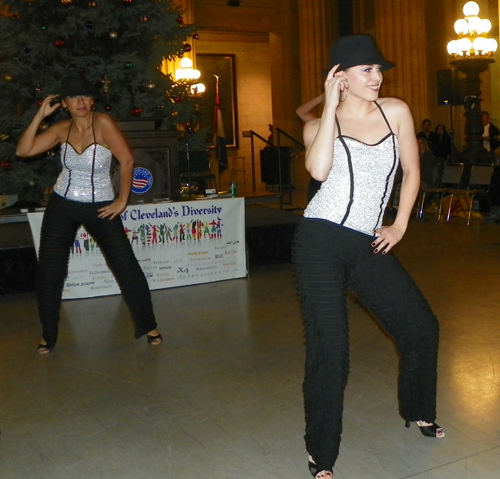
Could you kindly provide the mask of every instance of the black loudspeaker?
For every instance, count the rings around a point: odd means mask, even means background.
[[[260,151],[261,161],[261,181],[269,185],[279,185],[281,180],[281,185],[290,185],[291,147],[266,147]]]
[[[460,83],[457,70],[451,69],[437,70],[437,87],[438,105],[463,105],[463,100],[460,89]]]

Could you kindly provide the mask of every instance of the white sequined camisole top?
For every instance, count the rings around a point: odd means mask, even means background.
[[[73,122],[69,127],[67,141],[61,144],[62,170],[58,178],[54,187],[54,192],[67,199],[80,202],[89,203],[114,200],[115,194],[111,181],[110,170],[112,159],[112,154],[110,150],[96,142],[93,121],[92,122],[92,129],[94,141],[82,153],[78,153],[74,147],[69,143],[69,135]]]
[[[382,225],[383,215],[391,193],[395,175],[399,162],[399,144],[396,136],[393,132],[385,115],[379,104],[375,102],[389,129],[389,133],[377,143],[372,145],[364,143],[354,138],[342,135],[339,121],[336,117],[338,135],[334,144],[334,160],[330,173],[306,208],[304,216],[310,218],[318,218],[327,220],[372,236],[375,230]]]

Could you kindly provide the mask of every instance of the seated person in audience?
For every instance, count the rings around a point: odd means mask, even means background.
[[[430,150],[435,153],[436,146],[437,140],[437,136],[435,132],[431,130],[431,119],[424,119],[422,123],[422,131],[417,134],[417,138],[422,138],[427,141]]]
[[[438,124],[435,129],[436,137],[436,143],[435,156],[443,161],[446,161],[452,153],[452,143],[451,138],[447,131],[446,127],[442,124]]]
[[[486,110],[481,113],[481,117],[483,128],[483,136],[482,134],[483,141],[483,145],[486,151],[493,152],[500,146],[500,131],[498,127],[497,127],[489,121],[489,114]]]

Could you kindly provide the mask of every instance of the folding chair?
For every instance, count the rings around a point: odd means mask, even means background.
[[[480,196],[486,196],[489,190],[492,175],[495,167],[491,164],[489,165],[472,165],[470,177],[467,188],[446,188],[442,195],[447,194],[451,196],[446,221],[449,221],[454,196],[455,197],[461,197],[465,198],[466,208],[468,210],[467,221],[466,225],[470,225],[472,209],[473,208],[474,198]]]
[[[461,184],[464,169],[464,165],[460,163],[461,164],[447,164],[445,165],[440,183],[438,187],[420,187],[419,198],[417,204],[417,217],[422,217],[423,213],[426,195],[435,194],[439,194],[440,196],[437,218],[439,220],[441,216],[442,204],[444,193],[449,188],[458,188]]]

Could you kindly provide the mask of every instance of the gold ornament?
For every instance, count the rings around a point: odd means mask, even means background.
[[[4,75],[3,80],[7,82],[11,82],[13,79],[13,77],[11,75],[7,74],[8,75]]]
[[[118,37],[118,33],[115,31],[113,31],[109,33],[109,37],[112,39],[117,39]]]
[[[107,75],[105,75],[101,82],[103,86],[103,91],[104,93],[108,93],[109,91],[109,87],[112,82],[109,79]]]
[[[8,141],[10,139],[10,135],[6,133],[0,135],[0,141]]]
[[[92,1],[88,2],[88,7],[91,8],[96,8],[97,6],[97,2],[95,1]]]

